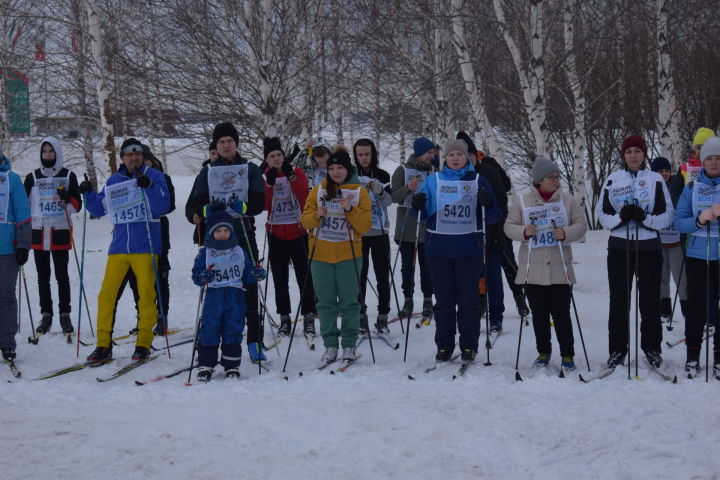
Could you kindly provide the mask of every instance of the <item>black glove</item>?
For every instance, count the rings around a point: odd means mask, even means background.
[[[289,178],[294,175],[294,170],[292,166],[289,161],[285,160],[282,164],[281,169],[282,173],[289,179]]]
[[[56,192],[56,193],[60,199],[64,201],[65,203],[69,203],[71,199],[71,195],[69,191],[69,190],[62,188],[58,188]]]
[[[420,192],[415,195],[414,196],[411,203],[412,207],[417,210],[422,210],[425,206],[427,199],[426,195],[424,193]]]
[[[477,195],[477,199],[478,205],[488,208],[492,206],[493,200],[492,195],[488,192],[483,189],[478,191]]]
[[[79,193],[83,195],[93,191],[93,187],[91,183],[87,180],[86,180],[82,182],[81,182],[78,188]]]
[[[633,211],[632,215],[632,219],[638,223],[642,223],[645,219],[646,215],[643,209],[637,205],[633,205],[632,207]]]
[[[29,256],[29,250],[26,248],[16,248],[16,252],[15,254],[16,260],[19,266],[23,266],[28,260]]]
[[[271,186],[275,185],[277,174],[277,169],[273,168],[269,168],[266,173],[266,183],[270,186]]]
[[[621,219],[623,223],[627,223],[631,221],[633,219],[634,215],[634,206],[632,205],[626,205],[620,210],[619,214]]]
[[[138,173],[136,177],[136,185],[142,188],[149,188],[152,184],[152,180],[146,175],[142,173]]]

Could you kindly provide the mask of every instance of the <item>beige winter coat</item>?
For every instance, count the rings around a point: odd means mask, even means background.
[[[519,269],[516,279],[516,284],[525,284],[528,268],[528,242],[524,237],[523,202],[525,207],[541,206],[546,203],[542,198],[536,188],[532,187],[529,191],[522,195],[522,202],[516,197],[509,211],[504,227],[504,231],[509,238],[515,241],[522,241],[519,256]],[[532,248],[528,283],[536,285],[566,284],[567,280],[563,266],[563,261],[558,247]],[[587,225],[584,213],[574,198],[559,188],[553,195],[548,203],[563,202],[567,211],[569,223],[566,227],[562,227],[565,232],[565,239],[562,243],[563,253],[568,276],[572,284],[576,283],[572,262],[572,251],[570,243],[579,240],[586,233]]]

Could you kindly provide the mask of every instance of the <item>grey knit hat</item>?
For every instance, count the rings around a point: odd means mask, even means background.
[[[537,156],[534,162],[532,171],[533,183],[535,185],[539,185],[542,179],[551,174],[556,173],[560,174],[560,170],[557,165],[553,162],[542,156]]]
[[[706,158],[710,156],[720,156],[720,137],[712,137],[707,139],[703,145],[701,150],[700,157],[701,161],[705,161]]]
[[[468,154],[468,146],[466,142],[462,140],[458,139],[452,139],[447,142],[444,152],[446,156],[451,150],[457,150],[463,153],[467,158]]]

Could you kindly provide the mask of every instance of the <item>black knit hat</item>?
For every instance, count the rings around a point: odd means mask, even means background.
[[[217,150],[217,141],[213,139],[209,145],[209,147],[208,151]]]
[[[650,165],[653,172],[658,172],[663,169],[671,171],[672,170],[670,161],[664,157],[657,157],[653,159]]]
[[[142,143],[135,138],[130,137],[124,140],[120,148],[120,155],[121,157],[126,153],[130,151],[135,151],[142,152]],[[132,145],[136,145],[139,147],[137,150],[130,148]],[[126,148],[129,150],[126,152]]]
[[[343,166],[348,172],[349,174],[353,172],[353,169],[351,164],[351,160],[348,152],[344,150],[339,150],[332,153],[328,160],[327,165],[328,169],[331,165],[335,164]]]
[[[456,136],[456,139],[459,139],[465,141],[465,142],[468,146],[468,152],[473,154],[477,154],[477,150],[475,145],[473,141],[472,141],[467,133],[463,131],[459,131]]]
[[[284,153],[280,139],[277,137],[271,137],[273,138],[266,137],[263,141],[263,146],[264,158],[266,159],[269,154],[274,151],[278,150],[284,154]]]
[[[215,144],[219,139],[227,136],[231,137],[235,141],[236,145],[239,145],[239,135],[237,130],[231,122],[224,122],[216,125],[214,129],[212,139]]]

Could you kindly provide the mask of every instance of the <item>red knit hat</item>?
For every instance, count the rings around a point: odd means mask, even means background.
[[[621,155],[625,156],[624,155],[625,151],[633,146],[642,150],[645,156],[647,156],[647,147],[646,143],[642,137],[638,135],[633,135],[624,139],[621,148]]]

